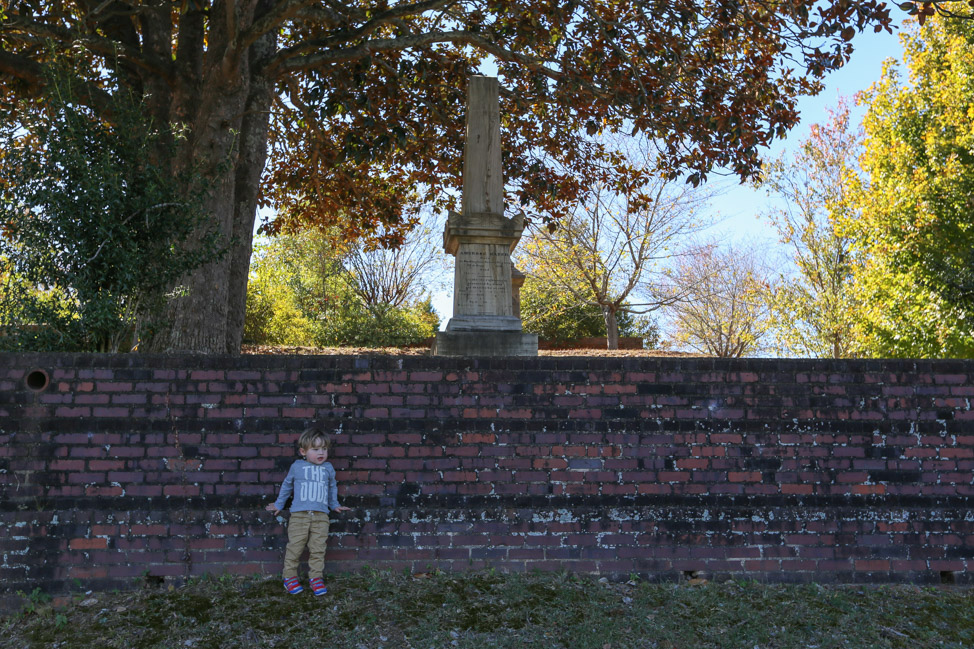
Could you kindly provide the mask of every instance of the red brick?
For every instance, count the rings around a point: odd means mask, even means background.
[[[444,471],[442,479],[446,482],[464,482],[475,481],[477,478],[477,474],[469,471]]]
[[[529,408],[511,409],[507,409],[501,408],[496,414],[497,418],[502,419],[532,419],[535,411]]]
[[[130,417],[130,411],[128,408],[120,407],[96,407],[92,409],[92,416],[98,418],[113,418]]]
[[[89,486],[85,488],[85,495],[92,497],[114,497],[123,495],[125,492],[121,486]]]
[[[311,419],[316,416],[316,412],[314,408],[296,408],[298,407],[290,408],[286,407],[281,409],[281,417],[288,418]]]
[[[220,370],[195,370],[190,373],[188,378],[193,381],[217,381],[224,380],[226,377],[224,371]]]
[[[744,440],[740,434],[720,433],[714,433],[710,435],[710,441],[715,444],[739,444]]]
[[[873,571],[886,572],[890,570],[890,562],[887,560],[869,560],[861,559],[854,562],[854,569],[857,571]]]
[[[67,419],[74,418],[87,418],[91,416],[91,409],[88,407],[75,407],[63,406],[55,409],[55,417]]]
[[[69,578],[74,579],[103,579],[109,577],[109,569],[105,567],[79,566],[71,566],[68,571]],[[116,570],[112,569],[112,575],[117,577]]]
[[[759,472],[754,471],[750,472],[728,472],[727,477],[730,482],[760,482],[762,479],[762,474]]]
[[[667,471],[661,471],[657,473],[659,482],[684,482],[690,479],[690,473]]]
[[[405,449],[401,447],[373,447],[371,450],[371,455],[378,458],[385,457],[393,457],[400,458],[405,457]]]
[[[85,468],[85,460],[55,459],[49,463],[49,469],[55,471],[83,471]],[[43,469],[43,464],[37,468]],[[92,469],[97,469],[97,467],[89,467]]]
[[[814,487],[810,484],[782,484],[780,488],[783,494],[793,494],[808,495],[814,493]]]
[[[108,546],[108,538],[76,538],[69,541],[69,549],[74,550],[87,550],[106,549]]]
[[[566,460],[559,458],[538,458],[533,461],[533,468],[538,469],[564,469],[568,467],[568,463]]]
[[[438,382],[443,380],[443,373],[435,371],[415,371],[409,373],[409,379],[418,382]]]
[[[126,485],[125,490],[126,495],[134,497],[157,497],[162,495],[162,486],[158,485],[153,485],[136,484],[132,485]]]
[[[88,472],[86,473],[72,473],[68,475],[68,482],[72,484],[99,484],[105,481],[106,474],[98,472]]]
[[[200,490],[199,486],[193,485],[167,485],[163,487],[163,496],[173,496],[188,497],[197,496],[200,494]]]
[[[852,493],[860,495],[881,495],[886,493],[887,489],[886,485],[854,485],[852,489]]]
[[[88,462],[88,469],[94,471],[106,471],[121,470],[126,468],[126,461],[118,459],[90,459]]]
[[[201,538],[189,539],[188,544],[191,549],[196,550],[222,550],[226,548],[226,540],[223,538],[218,538],[208,537],[206,538]]]

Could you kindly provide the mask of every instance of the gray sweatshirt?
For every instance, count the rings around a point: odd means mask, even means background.
[[[293,495],[290,512],[307,511],[318,511],[325,512],[339,508],[339,503],[337,497],[337,485],[334,468],[329,462],[325,462],[320,465],[315,465],[300,458],[293,463],[283,483],[277,500],[273,505],[279,510],[283,509],[288,498]]]

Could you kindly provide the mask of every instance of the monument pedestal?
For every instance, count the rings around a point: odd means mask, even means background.
[[[524,333],[513,291],[523,283],[523,276],[514,277],[510,255],[524,228],[522,216],[508,219],[499,214],[489,213],[458,214],[451,211],[444,233],[444,250],[456,257],[454,307],[454,315],[447,324],[446,331],[437,334],[431,351],[433,355],[450,356],[538,356],[538,338],[536,334]]]
[[[437,333],[432,348],[432,354],[438,356],[538,356],[538,335],[517,331],[446,331]]]
[[[520,332],[522,328],[521,320],[517,317],[509,316],[457,315],[449,319],[446,330],[451,332],[466,331],[497,331]]]

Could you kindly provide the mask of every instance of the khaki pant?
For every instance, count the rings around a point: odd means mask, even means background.
[[[306,546],[309,552],[309,578],[319,577],[323,576],[324,561],[329,528],[329,518],[326,512],[308,511],[292,512],[287,526],[288,538],[284,561],[283,577],[285,580],[297,576],[299,561]]]

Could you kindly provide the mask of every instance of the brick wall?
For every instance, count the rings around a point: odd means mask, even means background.
[[[338,471],[341,499],[354,510],[334,518],[327,570],[338,571],[368,566],[415,570],[495,567],[508,570],[561,569],[666,579],[699,572],[782,581],[969,581],[974,555],[974,409],[974,361],[828,361],[605,358],[476,359],[326,356],[167,357],[134,355],[0,355],[0,588],[8,603],[16,591],[127,587],[148,576],[178,579],[206,573],[278,573],[283,551],[283,529],[262,506],[272,500],[295,454],[294,441],[308,423],[316,421],[336,434],[332,460]]]

